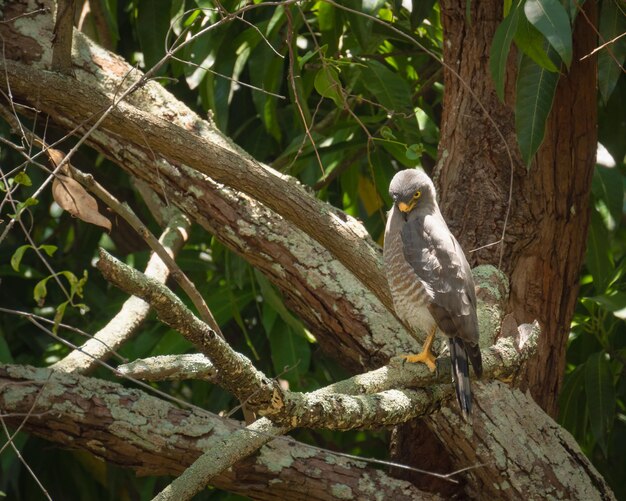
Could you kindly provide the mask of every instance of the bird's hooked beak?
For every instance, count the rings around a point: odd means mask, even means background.
[[[412,201],[408,203],[402,202],[397,203],[397,205],[400,211],[406,214],[410,212],[415,206],[417,201],[416,200],[412,200]]]

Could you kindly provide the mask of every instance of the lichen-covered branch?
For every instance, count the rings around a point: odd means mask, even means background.
[[[243,428],[239,429],[225,438],[217,437],[209,441],[206,445],[207,452],[200,457],[169,485],[153,498],[153,501],[174,501],[192,499],[194,495],[204,489],[214,477],[240,460],[248,456],[277,436],[290,430],[286,427],[278,427],[266,418],[262,418]]]
[[[152,306],[161,320],[191,341],[215,366],[219,383],[247,404],[252,410],[282,426],[339,429],[367,428],[394,425],[432,412],[450,392],[450,384],[434,384],[435,378],[420,364],[396,364],[332,386],[334,392],[324,389],[310,393],[284,391],[254,367],[249,359],[234,351],[205,324],[192,314],[169,289],[117,260],[102,250],[97,266],[105,278],[128,293],[141,297]],[[522,350],[518,350],[511,339],[503,339],[499,345],[484,350],[483,371],[486,378],[496,374],[507,378],[533,353],[538,330],[531,330],[530,338]],[[403,389],[419,386],[419,381],[423,387],[419,389]],[[374,393],[369,395],[359,395],[362,391]],[[415,377],[416,373],[422,376],[421,381]]]
[[[120,262],[102,249],[97,266],[107,280],[128,293],[142,298],[152,306],[161,321],[178,331],[197,347],[199,351],[208,357],[216,368],[219,384],[253,408],[269,408],[274,394],[280,391],[279,387],[254,367],[248,358],[232,350],[225,340],[187,309],[180,299],[163,284]]]
[[[205,380],[215,382],[217,374],[216,369],[207,357],[201,354],[182,354],[180,355],[164,355],[135,360],[126,364],[122,364],[117,367],[117,371],[124,375],[137,379],[149,381],[174,380],[183,380],[190,379]]]
[[[474,385],[476,403],[471,426],[464,422],[460,415],[447,407],[429,417],[431,427],[441,439],[447,450],[460,465],[486,465],[480,468],[473,468],[467,472],[468,495],[477,499],[496,499],[519,500],[537,499],[614,500],[614,495],[602,477],[580,449],[571,435],[540,409],[529,395],[498,382],[484,385]]]
[[[100,128],[125,139],[138,146],[150,148],[155,154],[173,164],[184,164],[220,182],[246,193],[263,203],[317,240],[365,284],[389,308],[393,307],[383,272],[379,251],[371,242],[363,227],[344,213],[310,195],[295,179],[284,176],[246,155],[212,142],[173,123],[122,101],[103,121]],[[8,61],[1,68],[8,74],[13,92],[19,96],[26,96],[33,91],[39,96],[36,105],[43,112],[54,115],[65,109],[65,117],[78,124],[91,119],[98,110],[107,109],[111,103],[107,96],[94,91],[90,85],[55,73],[38,70],[39,82],[28,82],[31,68]],[[63,96],[49,101],[47,96],[63,92]],[[135,80],[136,73],[128,79]]]
[[[6,421],[13,426],[19,425],[30,412],[23,429],[61,446],[86,450],[108,462],[133,469],[140,475],[179,475],[207,450],[212,443],[226,440],[244,426],[197,409],[184,409],[134,389],[125,388],[121,385],[83,376],[24,366],[0,365],[0,409]],[[356,499],[373,499],[380,494],[386,499],[407,500],[415,499],[438,500],[438,496],[420,491],[409,483],[392,478],[382,471],[368,467],[365,463],[337,456],[330,452],[308,447],[284,437],[272,440],[257,453],[212,477],[211,484],[219,488],[244,495],[253,499],[299,501],[303,498],[320,501],[343,500],[348,492]]]

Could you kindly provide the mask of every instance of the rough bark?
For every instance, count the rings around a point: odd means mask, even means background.
[[[546,499],[608,500],[616,499],[604,480],[578,447],[573,437],[540,409],[530,396],[505,386],[498,382],[473,385],[477,401],[471,426],[461,420],[460,414],[445,409],[429,418],[430,423],[450,453],[461,464],[486,466],[471,468],[467,473],[467,494],[473,499],[502,499],[513,500]]]
[[[71,74],[72,62],[71,54],[72,50],[73,26],[75,6],[75,0],[59,0],[57,3],[53,41],[52,69],[67,74]]]
[[[142,474],[179,474],[207,449],[217,450],[214,444],[228,441],[243,426],[195,408],[190,410],[181,409],[140,391],[92,378],[23,366],[0,366],[0,406],[6,419],[16,427],[23,422],[26,430],[61,445],[84,449],[108,461],[132,468]],[[547,493],[562,499],[614,499],[609,488],[580,450],[571,436],[544,413],[528,397],[497,382],[474,385],[477,402],[472,423],[468,423],[454,410],[444,407],[431,418],[451,455],[471,469],[464,474],[470,488],[469,493],[477,498],[515,499],[544,497]],[[316,494],[309,499],[337,499],[351,492],[355,498],[376,499],[373,489],[380,489],[381,498],[427,496],[408,484],[329,453],[281,439],[275,440],[260,450],[259,454],[214,477],[211,482],[218,487],[247,494],[259,499],[296,499],[310,491]]]
[[[48,369],[6,365],[0,367],[0,406],[5,420],[16,427],[25,421],[24,430],[64,447],[83,449],[108,462],[134,469],[139,475],[179,475],[199,457],[210,440],[225,439],[243,426],[198,409],[183,409],[137,390],[125,388],[118,384],[81,376],[56,372]],[[440,499],[435,495],[421,492],[409,483],[391,478],[380,470],[372,469],[362,462],[351,460],[283,438],[273,440],[255,455],[222,472],[211,481],[217,487],[257,499],[312,500],[329,500],[346,499],[346,493],[361,499]]]
[[[501,139],[466,87],[448,69],[444,70],[445,87],[440,148],[442,163],[439,175],[443,213],[465,249],[474,249],[500,239],[509,203],[510,213],[506,230],[502,268],[509,276],[512,287],[507,309],[519,324],[539,320],[543,332],[537,357],[529,366],[526,377],[520,380],[520,387],[530,389],[534,399],[553,417],[557,411],[557,400],[564,370],[565,346],[577,295],[580,269],[584,259],[589,215],[588,206],[597,141],[596,124],[596,57],[579,60],[596,47],[596,34],[586,19],[596,23],[597,2],[584,2],[586,16],[578,15],[575,25],[573,62],[569,71],[564,70],[558,86],[543,145],[529,170],[522,164],[515,139],[513,110],[516,54],[510,55],[506,89],[506,105],[498,101],[488,69],[488,57],[493,34],[502,18],[502,1],[472,2],[471,24],[466,20],[465,3],[443,0],[441,4],[444,33],[444,60],[454,68],[482,102],[504,135],[513,154],[513,192],[509,201],[510,163]],[[469,257],[472,263],[499,263],[501,245],[481,249]]]

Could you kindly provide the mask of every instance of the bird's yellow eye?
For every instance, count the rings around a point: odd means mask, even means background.
[[[419,197],[420,199],[421,193],[421,191],[417,190],[419,191],[416,191],[412,198],[415,202]]]

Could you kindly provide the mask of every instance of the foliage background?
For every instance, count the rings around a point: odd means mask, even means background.
[[[327,2],[309,2],[288,6],[263,6],[202,36],[159,70],[163,85],[200,114],[206,116],[254,157],[300,180],[319,196],[362,220],[371,235],[381,243],[385,213],[390,204],[386,186],[399,168],[420,166],[429,172],[436,162],[443,82],[441,63],[423,50],[440,57],[442,38],[437,2],[393,2],[349,0],[341,3],[353,11],[340,9]],[[626,500],[626,303],[626,234],[624,203],[626,136],[624,75],[614,69],[626,52],[623,43],[613,44],[613,57],[600,65],[599,140],[613,159],[597,167],[593,182],[594,209],[580,296],[572,328],[559,422],[569,429],[618,495]],[[92,265],[99,245],[141,269],[149,256],[143,242],[121,223],[109,235],[62,212],[45,191],[37,205],[23,209],[20,219],[23,229],[14,229],[0,244],[0,303],[4,309],[30,311],[51,318],[66,298],[52,278],[43,297],[40,283],[54,271],[74,295],[62,321],[92,334],[113,316],[126,298],[103,281]],[[177,260],[199,289],[233,347],[250,357],[264,373],[281,378],[294,390],[311,390],[342,378],[344,370],[321,352],[305,326],[285,308],[279,294],[262,275],[198,227]],[[141,68],[150,69],[165,53],[166,47],[184,28],[193,33],[219,20],[222,14],[212,1],[187,0],[133,1],[104,0],[91,6],[104,8],[106,28],[89,17],[82,30]],[[170,479],[137,478],[130,472],[98,462],[84,453],[57,450],[37,439],[21,434],[16,445],[54,499],[148,499]],[[35,328],[27,319],[4,312],[0,318],[0,361],[40,366],[52,364],[70,351],[66,345]],[[91,173],[120,199],[126,200],[157,235],[159,230],[128,178],[108,161],[83,146],[73,163]],[[365,456],[386,457],[387,434],[366,432],[337,433],[299,430],[296,438],[322,447]],[[191,351],[191,344],[153,319],[118,354],[127,359]],[[198,381],[158,384],[162,390],[215,412],[230,412],[238,403],[220,389]],[[11,499],[38,499],[42,495],[11,450],[0,454],[0,489]],[[2,169],[13,179],[14,197],[25,202],[47,175],[3,146]],[[624,14],[616,1],[603,0],[600,30],[607,37],[625,30]],[[25,244],[24,231],[42,248],[46,263],[29,247],[15,254]],[[237,499],[235,495],[208,489],[198,498]],[[359,13],[373,14],[394,25],[395,31]],[[63,332],[64,338],[77,345],[85,341],[80,335]],[[13,208],[2,202],[2,220],[10,219]],[[238,1],[221,1],[227,11],[236,10]],[[109,371],[99,368],[96,377],[114,378]],[[11,135],[7,124],[0,123],[3,137]],[[423,46],[419,48],[403,35],[410,34]],[[48,134],[62,136],[65,132],[52,129]],[[519,1],[507,9],[513,14]],[[522,50],[525,41],[514,39]]]

